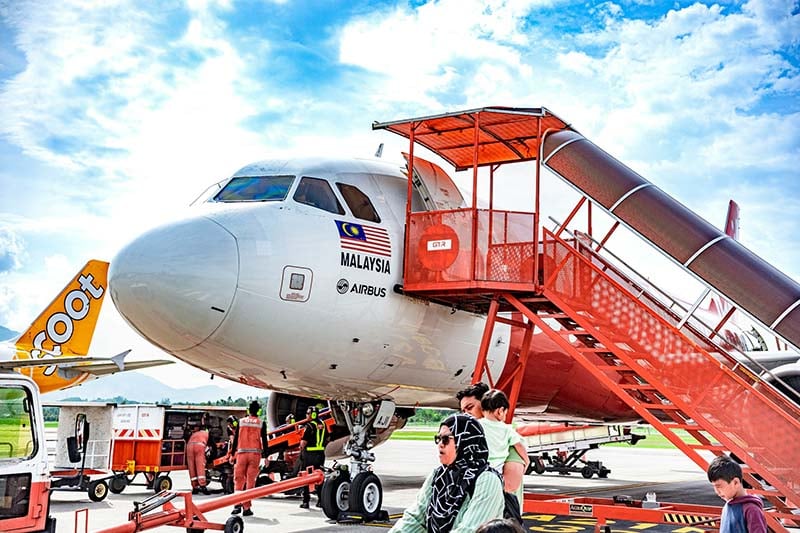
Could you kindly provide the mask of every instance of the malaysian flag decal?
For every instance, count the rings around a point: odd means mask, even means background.
[[[340,244],[342,249],[365,253],[369,253],[386,257],[391,257],[391,246],[389,236],[387,230],[382,228],[335,220],[340,237]]]

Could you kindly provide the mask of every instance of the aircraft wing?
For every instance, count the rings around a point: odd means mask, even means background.
[[[757,362],[765,368],[771,370],[783,365],[796,363],[800,362],[800,354],[791,350],[784,350],[780,351],[750,351],[745,353],[750,360]],[[762,369],[754,368],[750,361],[743,357],[738,357],[739,353],[734,355],[744,364],[754,370],[759,371]]]
[[[84,356],[19,359],[0,361],[0,370],[8,370],[46,366],[57,366],[59,373],[86,373],[96,376],[108,375],[118,372],[164,365],[174,363],[170,360],[124,361],[130,349],[110,358]]]
[[[164,360],[151,360],[126,362],[121,370],[114,362],[106,360],[103,362],[94,363],[87,365],[79,365],[63,368],[68,372],[84,372],[97,377],[116,373],[122,371],[128,371],[141,369],[170,364],[174,364],[174,361]],[[59,372],[63,367],[59,365]]]

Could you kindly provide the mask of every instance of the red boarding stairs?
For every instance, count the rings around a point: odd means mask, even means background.
[[[609,236],[622,221],[677,262],[797,347],[800,336],[800,286],[717,230],[583,138],[570,125],[545,108],[490,107],[374,124],[372,129],[385,129],[409,139],[409,170],[403,293],[488,316],[472,380],[479,381],[486,370],[491,385],[507,391],[511,405],[516,406],[536,326],[704,470],[708,467],[708,457],[730,452],[745,461],[745,480],[774,506],[767,514],[768,526],[776,532],[800,524],[800,445],[800,409],[711,340],[732,311],[708,338],[693,322],[679,316],[576,238],[566,240],[547,230],[540,225],[540,170],[544,166],[576,188],[584,196],[566,220],[570,220],[589,197],[616,219]],[[500,211],[493,208],[495,174],[502,164],[535,161],[533,212]],[[519,358],[501,383],[493,382],[486,360],[494,326],[498,321],[525,330]],[[418,143],[460,170],[473,170],[471,206],[450,199],[456,186],[443,186],[445,171],[425,174],[419,170],[435,165],[424,162],[415,167],[414,147]],[[488,168],[489,209],[478,209],[479,168]],[[421,198],[434,194],[427,211],[411,212],[415,187]],[[681,437],[685,431],[695,442],[687,445]]]
[[[775,531],[787,531],[783,523],[800,524],[800,474],[796,467],[800,460],[800,409],[707,338],[686,326],[679,328],[681,319],[586,247],[572,244],[544,229],[543,260],[544,284],[541,293],[531,297],[506,292],[496,295],[490,308],[485,336],[491,337],[491,329],[500,309],[518,311],[529,320],[525,327],[537,326],[583,366],[705,471],[710,461],[699,452],[706,450],[717,456],[729,451],[745,461],[744,478],[753,488],[750,492],[765,497],[774,507],[766,512],[769,527]],[[495,384],[500,387],[511,386],[512,398],[518,393],[521,378],[514,383]],[[478,361],[475,374],[480,378],[487,369],[484,358]],[[521,357],[515,376],[523,376],[525,362]],[[696,443],[685,443],[680,433],[688,433]]]

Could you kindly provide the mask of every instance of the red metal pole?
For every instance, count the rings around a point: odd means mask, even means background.
[[[474,282],[476,277],[476,262],[478,257],[477,250],[477,229],[478,223],[477,198],[478,176],[478,156],[479,140],[480,118],[480,111],[475,116],[474,129],[473,167],[473,181],[472,204],[472,258],[471,265],[470,280]]]
[[[537,156],[535,170],[535,193],[533,239],[534,245],[534,250],[533,281],[536,292],[541,292],[541,287],[538,272],[540,260],[539,248],[540,238],[539,226],[540,222],[540,178],[541,158],[543,151],[542,123],[541,118],[537,118],[537,134],[539,141],[539,152]]]
[[[487,319],[482,338],[475,367],[472,376],[472,384],[476,383],[481,380],[486,363],[486,359],[490,342],[494,327],[498,309],[499,309],[499,303],[496,295],[490,303]],[[492,379],[487,367],[487,375],[490,387],[493,387]]]
[[[595,250],[599,252],[604,246],[605,244],[615,231],[620,224],[619,220],[614,222],[614,223],[607,233],[597,246]]]
[[[517,374],[513,382],[509,397],[509,403],[510,407],[507,414],[506,423],[512,423],[515,410],[518,401],[522,383],[524,379],[526,366],[530,351],[530,345],[534,328],[534,324],[529,321],[526,328],[524,335],[518,362]]]
[[[322,483],[324,479],[324,473],[320,470],[315,470],[311,473],[301,472],[298,477],[267,485],[208,500],[193,506],[193,509],[202,513],[242,503],[247,500],[251,500],[272,494],[306,486]],[[182,523],[186,516],[186,510],[174,508],[167,501],[164,511],[145,516],[137,513],[131,513],[129,522],[113,527],[101,530],[95,533],[132,533],[165,525],[173,525],[186,528],[187,524]],[[191,504],[190,495],[186,496]]]
[[[489,218],[488,223],[487,248],[487,275],[490,270],[488,265],[489,257],[491,257],[491,249],[493,244],[493,193],[494,171],[494,166],[490,166],[490,173],[489,177],[490,185],[489,210],[488,215]],[[488,274],[486,278],[489,278]]]
[[[580,208],[586,201],[586,197],[582,196],[571,212],[568,216],[555,231],[555,236],[560,237],[562,232],[566,229],[567,226],[571,221],[577,213]]]

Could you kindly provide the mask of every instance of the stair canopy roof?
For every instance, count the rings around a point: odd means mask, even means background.
[[[476,162],[476,124],[477,128],[477,166],[482,166],[536,160],[539,154],[541,137],[547,130],[559,130],[572,129],[566,122],[545,108],[485,107],[471,110],[386,122],[373,122],[372,130],[385,129],[410,139],[424,146],[453,165],[457,171],[471,168]]]

